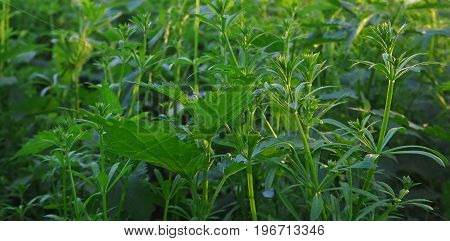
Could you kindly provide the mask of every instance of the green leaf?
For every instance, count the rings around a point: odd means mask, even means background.
[[[271,149],[282,146],[286,146],[290,143],[289,142],[280,140],[281,139],[275,138],[270,138],[270,139],[259,142],[257,146],[255,148],[252,154],[252,158],[256,157],[260,154]]]
[[[320,194],[316,194],[313,198],[311,205],[310,220],[313,221],[317,220],[322,211],[323,207],[323,200]]]
[[[50,147],[54,145],[53,143],[56,142],[56,138],[52,130],[47,130],[49,131],[43,131],[39,133],[36,135],[25,144],[11,159],[14,159],[22,156],[33,155],[37,154]]]
[[[288,199],[283,191],[279,191],[277,187],[275,187],[276,193],[277,195],[280,199],[291,215],[297,220],[301,220],[301,219],[294,207],[294,206],[289,199]]]
[[[100,89],[101,98],[101,102],[109,106],[109,110],[114,114],[121,114],[122,112],[122,108],[119,99],[115,93],[106,85],[102,85],[102,86]]]
[[[233,124],[232,121],[236,119],[252,101],[252,96],[250,90],[244,86],[244,90],[241,86],[240,88],[230,88],[213,92],[209,92],[204,99],[200,99],[192,104],[188,109],[194,117],[194,119],[198,132],[205,135],[214,135],[222,127],[226,124]]]
[[[357,221],[360,220],[366,216],[371,212],[380,207],[381,207],[385,206],[388,202],[390,200],[383,200],[376,202],[372,204],[361,210],[361,211],[359,215],[356,219]]]
[[[191,102],[188,97],[181,89],[178,85],[170,83],[158,84],[151,83],[147,84],[141,84],[141,86],[145,87],[150,88],[173,99],[177,101],[186,106],[187,106],[191,104]]]
[[[406,129],[402,127],[396,127],[398,128],[393,128],[388,131],[385,137],[381,146],[380,152],[381,151],[382,151],[387,144],[390,140],[398,131],[402,132]]]
[[[147,125],[141,124],[139,125],[135,122],[127,120],[120,121],[112,119],[106,120],[98,116],[91,115],[90,118],[102,127],[105,132],[104,138],[106,147],[109,152],[135,160],[143,160],[153,165],[168,169],[181,175],[188,178],[195,176],[205,165],[205,160],[203,152],[193,142],[184,141],[179,139],[175,130],[169,123],[163,122],[153,122]]]
[[[386,154],[396,155],[401,154],[409,154],[422,155],[430,158],[440,165],[444,167],[449,164],[448,163],[448,159],[440,153],[430,148],[414,145],[411,145],[407,146],[403,146],[389,149],[382,154]]]
[[[377,154],[367,154],[363,160],[364,161],[358,162],[350,166],[349,168],[356,169],[371,169],[375,167],[375,163],[374,165],[375,160],[380,156]]]
[[[227,177],[229,177],[237,173],[242,170],[244,170],[247,166],[247,164],[243,162],[233,162],[228,166],[226,167],[224,171],[224,175]]]

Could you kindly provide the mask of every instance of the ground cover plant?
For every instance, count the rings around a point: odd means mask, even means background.
[[[226,0],[104,1],[82,0],[65,1],[41,0],[39,4],[28,4],[30,0],[0,0],[0,220],[387,220],[447,220],[450,216],[449,128],[448,3],[444,1],[350,1],[320,0],[314,1]]]

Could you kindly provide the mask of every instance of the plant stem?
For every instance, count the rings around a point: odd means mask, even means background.
[[[103,130],[104,129],[101,129],[99,130],[100,134],[100,149],[101,173],[104,173],[106,176],[106,160],[104,150]],[[103,187],[101,192],[102,198],[103,220],[104,219],[105,221],[108,220],[107,213],[107,187]]]
[[[167,221],[167,217],[169,204],[169,199],[165,199],[164,207],[163,220],[163,221]]]
[[[382,123],[380,134],[377,145],[377,152],[379,155],[382,151],[381,149],[387,131],[388,123],[390,115],[390,111],[392,102],[394,89],[395,81],[389,81],[387,94],[385,106]]]
[[[79,77],[81,69],[80,70],[77,66],[72,73],[72,82],[73,82],[75,86],[74,85],[75,91],[75,98],[74,109],[78,111],[79,109],[80,103],[79,86]]]
[[[252,160],[250,159],[248,160],[247,169],[247,179],[248,185],[249,201],[252,218],[252,221],[257,221],[257,216],[255,200],[253,182],[252,164]]]
[[[269,121],[267,119],[263,110],[261,110],[261,116],[265,123],[269,129],[272,135],[276,138],[278,138],[278,137]]]
[[[120,101],[120,97],[121,95],[123,82],[125,71],[125,63],[123,62],[121,64],[121,66],[119,80],[118,92],[117,95]],[[124,61],[125,61],[125,49],[123,46],[121,52],[122,57],[122,61]]]
[[[379,154],[383,151],[381,149],[387,131],[388,123],[390,115],[390,110],[392,102],[395,81],[389,81],[387,94],[385,107],[383,117],[382,124],[378,141],[377,146],[377,154]],[[375,168],[372,168],[369,172],[369,173],[364,183],[363,190],[368,190],[368,189],[373,178],[375,172]],[[378,162],[379,158],[374,159],[374,164],[375,166]]]
[[[230,52],[232,56],[234,63],[236,67],[239,67],[239,65],[236,57],[233,50],[229,40],[228,36],[224,30],[223,34],[228,46]]]
[[[197,61],[198,57],[198,51],[199,33],[199,29],[200,21],[198,17],[196,15],[194,25],[194,62],[193,66],[194,82],[194,93],[198,95],[199,94],[198,67]],[[196,0],[195,10],[195,14],[199,15],[200,11],[200,0]]]
[[[0,11],[1,15],[0,16],[0,53],[4,53],[7,49],[7,43],[9,31],[9,20],[10,16],[9,9],[9,0],[4,0],[2,3],[2,8]],[[0,59],[0,77],[3,76],[4,60],[2,59],[4,58]]]
[[[353,200],[352,193],[353,184],[352,175],[352,171],[353,170],[349,169],[348,176],[348,181],[350,189],[349,196],[349,205],[348,216],[348,220],[352,220],[353,212],[353,203],[352,198]]]
[[[135,103],[136,105],[136,99],[139,98],[139,86],[141,82],[142,76],[143,75],[142,70],[141,71],[137,78],[137,83],[134,85],[132,98],[129,109],[128,114],[128,116],[131,116],[133,114]]]
[[[65,157],[67,164],[69,175],[70,183],[72,192],[73,200],[74,204],[73,202],[74,208],[75,206],[77,201],[77,197],[76,190],[75,186],[72,172],[71,163],[68,153],[69,153],[69,150],[65,150]]]
[[[381,148],[387,131],[388,123],[390,115],[390,112],[393,96],[395,81],[396,80],[390,80],[388,86],[388,87],[385,106],[383,117],[382,124],[378,141],[377,146],[377,154],[380,154],[382,152]],[[363,190],[365,191],[369,190],[371,184],[376,170],[376,168],[371,168],[373,169],[370,169],[368,174],[364,182],[363,186]],[[360,210],[361,206],[365,199],[365,197],[364,196],[360,196],[355,210],[356,214]],[[374,160],[374,166],[376,166],[379,160],[379,157]]]
[[[212,139],[208,141],[206,140],[204,140],[204,141],[207,147],[206,153],[207,157],[208,165],[206,169],[204,170],[203,183],[203,201],[204,219],[205,221],[208,215],[208,203],[209,185],[208,178],[209,174],[209,170],[211,163],[211,151]]]
[[[315,187],[315,189],[317,189],[319,185],[318,180],[318,175],[316,171],[315,163],[312,157],[310,149],[308,142],[308,138],[305,133],[303,129],[303,127],[299,117],[298,112],[294,113],[296,119],[299,131],[299,132],[301,136],[305,151],[305,155],[307,167],[309,166],[309,170],[311,173],[313,178],[313,182]]]
[[[120,220],[121,216],[121,214],[123,207],[125,201],[127,188],[128,184],[128,178],[130,174],[130,171],[127,171],[127,173],[125,175],[122,193],[121,196],[119,203],[117,214],[117,219]]]
[[[229,176],[224,176],[217,187],[216,190],[213,195],[210,201],[209,208],[209,213],[213,209],[215,202],[217,198],[225,183]]]
[[[62,178],[62,184],[63,206],[63,210],[64,216],[67,220],[68,217],[67,204],[67,191],[66,184],[67,186],[66,175],[66,166],[64,161],[63,161]]]

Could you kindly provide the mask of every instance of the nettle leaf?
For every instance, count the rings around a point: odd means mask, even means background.
[[[141,84],[141,86],[145,87],[150,88],[177,101],[186,106],[191,104],[191,102],[188,97],[182,90],[178,85],[170,83],[158,84],[151,83],[147,84]]]
[[[114,114],[121,114],[122,112],[122,108],[119,99],[115,93],[106,85],[102,85],[102,86],[100,89],[101,98],[101,102],[109,106],[109,110]]]
[[[11,159],[14,159],[19,157],[37,154],[48,148],[49,148],[55,144],[52,143],[56,142],[56,138],[52,130],[46,130],[48,131],[43,131],[37,134],[24,145]]]
[[[105,145],[108,151],[120,156],[124,156],[133,160],[141,160],[160,167],[170,170],[191,179],[206,165],[204,153],[193,142],[184,141],[179,139],[174,128],[168,122],[153,122],[147,125],[137,123],[133,121],[125,120],[116,120],[112,119],[106,120],[98,116],[91,116],[92,120],[101,126],[105,133],[104,135]]]
[[[204,135],[214,135],[222,127],[226,124],[231,124],[237,117],[241,115],[244,110],[251,102],[253,98],[249,89],[245,87],[241,88],[230,88],[213,92],[209,92],[204,99],[199,99],[198,101],[194,102],[188,107],[188,111],[190,111],[193,116],[198,132]]]

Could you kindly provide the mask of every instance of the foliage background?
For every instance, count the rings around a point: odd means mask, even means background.
[[[368,27],[389,20],[395,25],[409,24],[407,31],[400,41],[400,51],[412,50],[427,53],[427,58],[445,64],[427,67],[426,71],[405,78],[397,84],[393,109],[396,113],[394,120],[396,125],[409,127],[408,132],[396,139],[398,143],[417,144],[434,147],[448,157],[450,151],[449,78],[450,70],[448,65],[449,23],[449,1],[335,1],[299,1],[298,26],[302,49],[306,51],[321,51],[323,59],[333,66],[320,81],[324,85],[338,85],[342,90],[339,94],[348,95],[347,104],[329,113],[334,118],[342,120],[361,118],[362,113],[372,111],[383,113],[386,86],[381,75],[362,68],[351,69],[352,59],[373,59],[377,51],[361,37]],[[78,32],[80,27],[80,18],[77,12],[77,1],[49,0],[15,0],[10,2],[8,11],[11,30],[0,50],[1,71],[0,76],[0,219],[42,219],[51,209],[43,199],[50,188],[47,179],[51,178],[53,172],[37,157],[29,156],[16,159],[10,159],[26,141],[41,130],[54,126],[64,113],[60,106],[70,106],[70,96],[62,99],[60,93],[67,85],[62,68],[66,52],[58,50],[56,43],[60,37]],[[152,49],[161,49],[166,56],[192,56],[194,1],[170,0],[97,1],[105,7],[104,22],[99,26],[93,26],[89,38],[93,51],[86,60],[80,75],[80,97],[83,106],[95,103],[96,93],[88,86],[100,83],[104,73],[96,65],[101,58],[102,43],[116,48],[119,37],[113,28],[140,12],[150,12],[154,20],[150,32]],[[421,183],[411,195],[430,199],[435,210],[431,213],[406,208],[404,214],[408,220],[448,220],[450,216],[450,169],[431,165],[416,157],[403,157],[395,162],[383,162],[381,168],[386,172],[380,179],[395,184],[395,177],[406,175]],[[147,171],[143,163],[140,170],[131,176],[129,208],[129,218],[141,220],[160,217],[157,202],[145,177],[155,178]],[[243,5],[249,10],[246,19],[258,28],[281,32],[277,26],[289,15],[287,10],[296,0],[246,0]],[[216,51],[216,34],[201,23],[200,52]],[[162,107],[148,101],[143,107],[152,117],[161,114]],[[156,70],[156,78],[163,76],[168,82],[177,78],[165,66]],[[271,210],[273,203],[261,200],[260,210]],[[189,66],[181,66],[182,77],[188,77],[192,72]],[[237,40],[238,30],[230,37],[232,42]],[[261,46],[271,41],[270,37],[261,40]],[[29,202],[39,196],[41,204],[37,202]],[[3,5],[2,14],[6,14],[6,9]],[[128,75],[133,75],[132,70],[127,70]],[[281,48],[275,44],[269,48]]]

